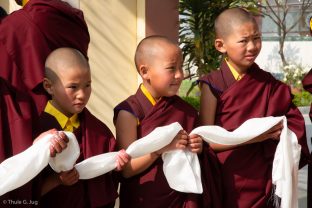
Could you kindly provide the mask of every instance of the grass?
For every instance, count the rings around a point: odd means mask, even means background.
[[[183,80],[182,84],[181,84],[179,92],[179,96],[184,97],[186,97],[186,94],[190,88],[193,82],[197,80]],[[200,91],[198,87],[199,86],[195,86],[191,92],[190,91],[189,97],[199,97],[200,95]]]

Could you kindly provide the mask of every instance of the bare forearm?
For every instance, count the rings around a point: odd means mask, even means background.
[[[59,180],[55,174],[53,174],[49,176],[44,180],[43,185],[41,190],[41,194],[42,196],[44,195],[53,189],[60,185],[60,181]]]
[[[122,173],[125,178],[129,178],[138,174],[144,171],[152,165],[157,159],[160,155],[156,153],[152,153],[135,159],[131,159],[131,161],[127,164]]]

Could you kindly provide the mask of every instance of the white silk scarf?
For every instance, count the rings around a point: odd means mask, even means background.
[[[193,130],[190,134],[197,134],[201,136],[204,141],[227,145],[241,144],[263,133],[281,121],[283,122],[284,127],[281,134],[279,143],[276,150],[273,164],[272,179],[273,183],[276,187],[275,194],[281,198],[281,208],[298,208],[297,194],[298,168],[301,148],[297,141],[297,137],[292,131],[287,128],[287,121],[285,117],[265,117],[263,118],[256,118],[248,120],[235,130],[230,132],[218,126],[202,126]],[[57,172],[64,171],[72,169],[79,154],[79,146],[73,134],[66,132],[69,139],[68,148],[54,158],[50,158],[49,153],[49,141],[52,135],[49,135],[37,142],[25,151],[6,160],[0,164],[0,195],[19,187],[26,183],[34,177],[49,163],[52,168]],[[200,171],[200,167],[197,155],[186,150],[174,150],[163,154],[162,158],[164,162],[163,167],[164,173],[170,187],[175,190],[188,193],[203,193]],[[126,151],[133,159],[156,151],[169,144],[182,128],[179,123],[172,123],[172,124],[154,129],[151,133],[144,137],[137,140],[128,147]],[[79,173],[81,179],[90,179],[106,173],[116,168],[116,158],[117,152],[110,152],[89,158],[75,165]]]

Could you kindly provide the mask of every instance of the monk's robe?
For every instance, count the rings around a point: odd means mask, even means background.
[[[302,148],[302,157],[300,163],[300,167],[306,164],[310,158],[307,145],[304,119],[297,107],[292,102],[292,96],[289,87],[276,79],[269,73],[264,71],[254,64],[249,68],[246,75],[237,82],[225,61],[223,62],[219,70],[211,73],[199,80],[200,84],[207,84],[210,88],[217,99],[217,106],[215,120],[215,124],[221,126],[229,131],[233,131],[248,119],[270,116],[286,116],[288,127],[295,133]],[[273,207],[272,170],[272,166],[275,150],[278,142],[270,139],[263,142],[245,145],[232,150],[221,152],[217,154],[221,166],[224,196],[224,207],[239,208]]]
[[[121,178],[120,195],[120,208],[154,208],[165,207],[180,208],[184,207],[189,208],[201,207],[201,194],[196,194],[184,193],[178,192],[170,188],[163,172],[163,162],[160,156],[151,166],[141,173],[130,178]],[[125,100],[115,107],[114,112],[114,121],[116,121],[119,111],[122,110],[128,111],[136,117],[138,121],[137,132],[137,138],[141,138],[148,134],[157,127],[158,127],[170,124],[174,122],[179,122],[185,131],[189,132],[197,125],[198,119],[198,115],[197,111],[178,96],[166,97],[162,97],[154,106],[142,91],[140,87],[136,93]]]
[[[5,79],[10,83],[18,90],[29,93],[34,101],[38,114],[42,112],[45,106],[47,100],[41,83],[44,75],[44,63],[49,53],[59,47],[70,47],[78,49],[86,56],[89,42],[90,40],[88,30],[82,11],[72,7],[67,3],[57,0],[30,0],[23,8],[14,12],[1,21],[0,30],[0,76]]]
[[[308,207],[312,207],[312,165],[310,164],[309,163],[308,170],[308,192],[307,190],[308,198],[307,196],[308,202]],[[311,93],[312,93],[312,68],[305,76],[303,80],[302,79],[302,84],[305,90],[306,90]],[[311,105],[309,115],[311,122],[312,120],[312,102]],[[307,138],[311,141],[312,139],[312,138]]]
[[[96,207],[114,208],[115,200],[118,197],[116,176],[111,172],[110,172],[95,178],[86,180],[80,180],[75,184],[71,186],[60,185],[44,195],[39,202],[40,206],[45,208],[49,207],[53,208],[58,207],[71,207],[75,208]],[[80,147],[80,155],[77,161],[77,163],[82,161],[90,157],[104,153],[115,151],[116,143],[113,135],[107,126],[95,117],[85,108],[78,116],[80,123],[80,125],[74,132]],[[45,112],[40,115],[38,122],[36,124],[38,134],[49,129],[54,128],[61,130],[62,129],[55,117]],[[41,178],[53,173],[53,171],[48,165],[38,177]]]
[[[312,68],[305,76],[303,80],[302,81],[303,88],[309,92],[312,93]],[[311,105],[309,116],[312,122],[312,102]]]
[[[13,139],[20,136],[24,135],[31,135],[31,124],[30,120],[31,116],[28,111],[22,111],[22,109],[30,109],[28,97],[23,97],[19,94],[4,80],[0,76],[0,163],[5,159],[22,151],[27,147],[32,145],[32,139],[18,140]],[[30,182],[19,188],[6,194],[0,196],[0,208],[12,207],[17,206],[9,203],[9,202],[5,204],[4,201],[11,200],[18,203],[18,200],[27,200],[32,199],[32,193],[31,191],[32,187]],[[31,207],[32,205],[25,204],[23,207]],[[17,99],[20,102],[16,102]]]
[[[79,49],[86,57],[89,40],[89,33],[81,11],[71,7],[68,4],[58,0],[30,0],[23,8],[10,14],[10,15],[1,20],[0,27],[0,77],[7,81],[6,85],[10,85],[10,91],[12,96],[6,95],[6,106],[6,111],[1,105],[0,148],[0,162],[28,148],[32,143],[32,119],[37,117],[42,112],[47,101],[47,96],[41,84],[43,79],[45,59],[52,50],[61,47],[71,47]],[[15,199],[13,191],[1,197],[0,202],[4,199]],[[29,200],[30,190],[24,192],[24,195],[17,197],[21,200]]]

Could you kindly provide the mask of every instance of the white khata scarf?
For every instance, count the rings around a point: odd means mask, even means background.
[[[287,128],[287,121],[285,117],[265,117],[263,118],[254,118],[246,121],[238,128],[232,132],[230,132],[218,126],[202,126],[193,130],[190,134],[199,134],[207,143],[211,142],[226,145],[233,145],[243,143],[265,132],[278,123],[283,120],[284,127],[281,134],[280,141],[276,150],[273,164],[272,181],[276,188],[274,193],[281,198],[281,208],[298,208],[297,196],[298,168],[301,148],[297,141],[297,137],[292,131]],[[75,166],[80,175],[80,179],[90,179],[106,173],[116,168],[116,158],[117,152],[112,152],[99,155],[89,158],[75,165],[75,162],[79,155],[79,146],[73,134],[69,132],[65,132],[69,139],[68,147],[55,157],[51,159],[49,149],[51,134],[40,140],[23,152],[4,161],[0,165],[0,196],[25,184],[33,178],[49,163],[52,168],[57,172],[69,170]],[[163,154],[162,158],[164,162],[163,167],[164,173],[171,188],[180,192],[193,193],[203,193],[200,171],[200,167],[197,155],[186,150],[175,150]],[[156,151],[169,144],[182,128],[179,123],[172,123],[172,124],[154,129],[150,134],[136,141],[129,146],[126,151],[133,159]]]

